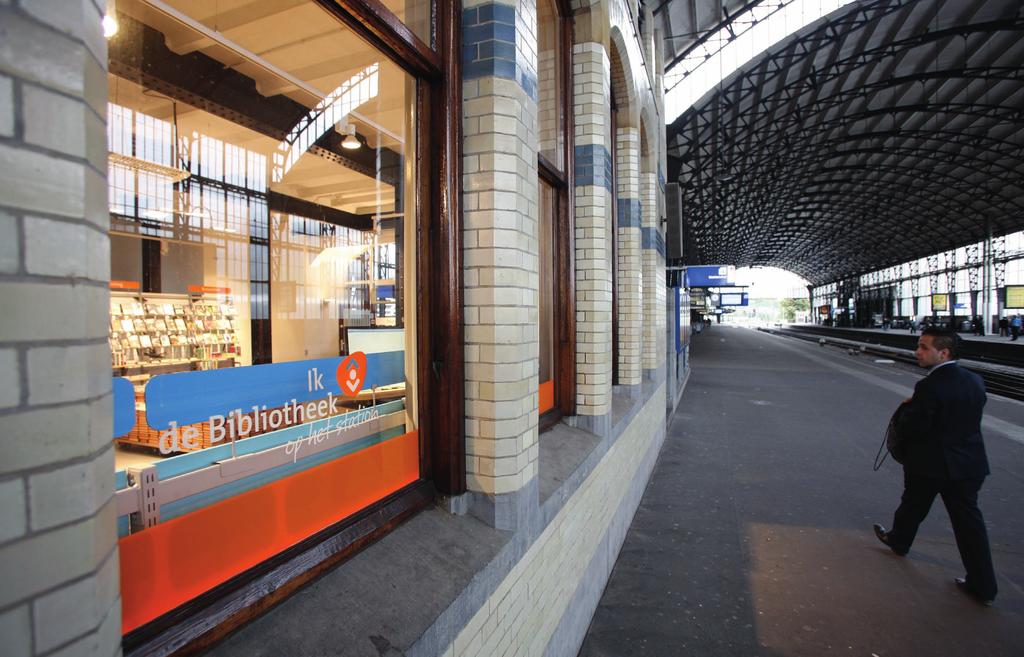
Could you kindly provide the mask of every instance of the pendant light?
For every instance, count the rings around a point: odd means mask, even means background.
[[[339,121],[335,126],[335,130],[340,134],[345,135],[345,137],[341,143],[342,147],[349,150],[355,150],[361,148],[362,145],[356,136],[355,124],[345,124]]]

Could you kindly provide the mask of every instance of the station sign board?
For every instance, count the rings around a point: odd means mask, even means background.
[[[824,316],[829,316],[831,309],[831,305],[821,305],[818,309],[819,315]]]
[[[931,302],[932,310],[936,312],[944,312],[949,310],[948,299],[948,294],[931,294]]]
[[[719,299],[719,305],[723,307],[734,306],[748,306],[749,304],[748,294],[745,292],[721,292]]]
[[[1005,288],[1005,294],[1004,307],[1010,309],[1020,309],[1024,308],[1024,285],[1007,285]]]
[[[686,288],[700,287],[733,286],[732,276],[734,271],[734,267],[721,265],[711,265],[709,266],[690,266],[686,268]]]

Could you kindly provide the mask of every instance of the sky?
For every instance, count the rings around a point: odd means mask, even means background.
[[[699,47],[687,58],[666,71],[667,84],[665,122],[670,126],[675,119],[736,70],[773,45],[813,22],[849,4],[852,0],[763,0],[746,12],[733,17],[729,26],[710,36],[703,47]],[[682,81],[675,81],[684,74]]]
[[[733,279],[737,285],[745,285],[750,286],[748,293],[751,298],[786,298],[790,297],[807,298],[807,289],[808,281],[797,275],[782,269],[771,267],[744,267],[736,269]]]

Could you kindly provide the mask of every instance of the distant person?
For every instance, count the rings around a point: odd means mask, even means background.
[[[911,317],[908,324],[909,332],[911,334],[916,334],[918,326],[916,319],[917,318]]]
[[[1009,333],[1009,322],[1008,318],[1004,316],[1000,318],[998,323],[999,327],[999,337],[1008,337]]]
[[[985,524],[976,500],[984,479],[990,472],[981,432],[981,424],[986,395],[982,378],[958,365],[959,337],[952,331],[931,327],[923,330],[915,353],[919,366],[929,368],[929,373],[916,384],[912,397],[902,402],[905,406],[894,427],[906,450],[903,456],[904,490],[900,504],[895,512],[892,530],[875,523],[874,531],[877,538],[899,556],[905,556],[911,548],[920,524],[927,516],[936,495],[940,495],[951,521],[966,575],[955,580],[957,586],[981,604],[990,606],[996,596],[997,588]]]
[[[1014,315],[1009,321],[1009,325],[1011,337],[1011,341],[1016,341],[1021,334],[1022,322],[1020,315]]]

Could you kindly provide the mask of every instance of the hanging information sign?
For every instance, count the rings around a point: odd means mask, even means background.
[[[686,268],[686,287],[695,287],[734,286],[731,277],[734,269],[728,266],[714,265],[711,266],[691,266]]]
[[[1024,285],[1008,285],[1005,289],[1005,307],[1012,309],[1020,309],[1024,308]]]

